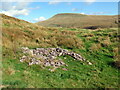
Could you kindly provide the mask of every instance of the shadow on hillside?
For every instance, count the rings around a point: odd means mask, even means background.
[[[113,62],[109,62],[108,65],[112,66],[112,67],[117,69],[120,70],[120,61],[111,61]]]
[[[84,28],[85,29],[89,29],[94,30],[100,28],[100,26],[89,26]]]

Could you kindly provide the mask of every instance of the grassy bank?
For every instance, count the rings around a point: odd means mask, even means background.
[[[8,19],[3,17],[2,31],[3,49],[3,62],[2,60],[3,66],[3,87],[16,88],[70,88],[117,88],[119,87],[118,82],[119,78],[118,77],[119,72],[118,68],[112,63],[117,60],[118,56],[118,45],[117,36],[118,38],[117,30],[116,28],[106,29],[90,30],[86,29],[82,29],[60,28],[46,28],[37,26],[37,25],[22,21],[19,21],[15,19],[11,18]],[[68,66],[65,66],[57,69],[53,72],[49,72],[48,68],[44,68],[44,69],[39,66],[35,65],[29,67],[27,63],[22,63],[19,61],[22,54],[23,53],[19,50],[22,46],[31,48],[35,48],[39,47],[40,48],[59,47],[73,51],[80,54],[86,59],[93,63],[91,64],[93,65],[89,65],[83,62],[77,61],[76,61],[72,58],[68,56],[65,56],[61,57]],[[69,70],[65,71],[60,68],[66,68]]]

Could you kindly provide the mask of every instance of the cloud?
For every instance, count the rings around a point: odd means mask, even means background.
[[[37,7],[29,8],[29,9],[33,10],[37,9],[41,9],[40,8],[38,5]]]
[[[2,10],[6,10],[4,11],[9,10],[12,8],[12,3],[10,2],[2,2],[1,5],[0,9]]]
[[[97,0],[84,0],[87,4],[91,4],[95,2]]]
[[[54,2],[52,1],[48,3],[51,5],[55,5],[59,3],[60,2]]]
[[[42,21],[46,20],[46,18],[42,16],[33,20],[35,21],[39,22],[37,21]]]
[[[78,11],[78,9],[76,8],[72,8],[72,11]]]
[[[49,1],[48,4],[53,5],[59,4],[59,3],[63,1],[60,0],[51,0],[53,1]]]
[[[2,13],[10,16],[14,16],[27,15],[29,14],[29,10],[25,9],[21,9],[23,10],[14,10],[2,11],[0,13]]]
[[[27,1],[23,0],[1,0],[1,2],[32,2],[37,0],[25,0]]]
[[[81,2],[78,0],[74,0],[76,1],[72,0],[69,1],[65,0],[52,0],[47,3],[53,5],[54,5],[58,4],[62,2],[67,2],[67,5],[71,5],[73,1],[74,2],[76,2],[74,1],[79,2]],[[86,4],[91,4],[97,1],[95,0],[80,0],[83,2],[88,3]]]
[[[30,2],[20,2],[16,4],[15,9],[16,9],[20,10],[28,7],[29,3]]]
[[[68,2],[67,5],[72,5],[72,2]]]
[[[83,12],[79,13],[82,14],[86,14]]]
[[[6,2],[5,2],[1,2],[2,7],[0,7],[1,11],[0,12],[1,13],[11,16],[16,16],[25,15],[29,15],[30,9],[29,11],[28,4],[29,6],[30,2],[18,2],[20,1],[16,2],[7,2],[8,1],[10,0],[6,0]]]
[[[89,14],[94,15],[103,14],[107,14],[111,12],[94,12]]]
[[[79,8],[72,8],[73,13],[74,12],[84,10],[81,8],[82,9]]]

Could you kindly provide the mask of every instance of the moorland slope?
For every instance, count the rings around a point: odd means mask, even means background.
[[[54,16],[47,20],[39,22],[36,23],[39,25],[49,27],[63,27],[74,28],[78,27],[76,28],[84,28],[88,29],[87,28],[91,29],[102,28],[110,28],[119,26],[117,24],[117,20],[118,16],[116,15],[113,16],[109,15],[87,15],[83,14],[71,13],[61,13],[59,14],[58,14]]]

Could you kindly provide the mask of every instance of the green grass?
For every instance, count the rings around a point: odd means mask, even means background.
[[[4,15],[3,14],[2,37],[2,59],[3,69],[2,67],[3,73],[3,87],[14,88],[117,88],[120,86],[118,82],[119,78],[119,69],[113,65],[113,62],[117,60],[118,54],[118,40],[118,35],[117,31],[118,32],[117,28],[102,29],[94,30],[81,29],[75,28],[77,29],[65,28],[47,28],[41,27],[31,23],[27,22],[11,17]],[[23,54],[19,49],[24,46],[31,48],[41,48],[60,47],[78,53],[87,60],[93,63],[91,64],[93,65],[89,65],[85,62],[83,62],[75,60],[69,56],[65,56],[59,57],[69,66],[61,66],[63,67],[57,69],[53,72],[48,71],[49,67],[44,68],[38,65],[34,65],[30,66],[29,67],[27,63],[23,63],[19,62],[20,58]],[[69,71],[65,71],[61,69],[66,67]],[[63,58],[66,57],[66,59]]]
[[[79,61],[75,61],[70,57],[67,56],[67,60],[63,60],[68,64],[68,67],[65,67],[69,70],[68,71],[64,71],[60,69],[58,69],[54,72],[51,72],[46,69],[42,70],[39,66],[35,66],[35,65],[30,67],[26,64],[24,63],[20,63],[18,59],[8,59],[4,60],[3,64],[5,71],[3,74],[3,84],[6,85],[11,85],[8,87],[21,88],[32,88],[30,87],[39,88],[37,87],[41,88],[45,87],[46,88],[78,88],[82,87],[87,88],[99,88],[97,87],[103,88],[105,87],[114,88],[118,87],[118,71],[114,68],[108,65],[105,61],[101,59],[98,62],[98,59],[93,59],[95,60],[93,65],[92,66],[83,64]],[[8,68],[10,68],[16,72],[12,74],[11,74],[7,72]],[[107,57],[100,57],[103,58],[109,61]],[[93,61],[92,59],[91,61]]]
[[[61,57],[68,66],[61,66],[63,67],[56,69],[56,71],[55,72],[51,72],[47,69],[49,68],[42,69],[40,66],[32,65],[34,66],[29,66],[25,63],[21,63],[19,60],[21,53],[19,51],[14,54],[11,50],[11,52],[12,53],[6,52],[9,53],[8,56],[3,57],[3,68],[4,66],[3,73],[3,85],[7,86],[7,84],[9,88],[54,88],[118,88],[118,79],[119,81],[118,74],[119,70],[110,64],[110,63],[116,60],[112,57],[114,57],[114,53],[110,51],[112,51],[112,49],[116,47],[117,41],[115,41],[110,45],[109,45],[106,47],[101,46],[101,48],[97,50],[90,50],[90,48],[92,45],[93,44],[100,43],[103,41],[97,42],[96,43],[97,38],[104,37],[102,38],[106,39],[105,36],[109,37],[108,35],[111,31],[114,35],[114,31],[116,33],[114,30],[110,29],[98,31],[81,30],[76,29],[76,30],[72,30],[73,32],[77,30],[78,30],[79,33],[76,34],[77,38],[83,39],[82,40],[84,44],[84,48],[79,49],[73,47],[71,51],[77,52],[78,53],[88,60],[93,63],[93,65],[89,65],[84,62],[82,62],[75,60],[69,56],[65,56]],[[90,40],[86,40],[86,37],[83,36],[82,37],[83,33],[84,33],[88,34],[88,32],[93,34],[95,36],[92,36]],[[63,71],[61,68],[67,68],[69,70],[67,71]],[[62,47],[67,49],[69,50],[71,50],[66,47],[62,46]],[[8,50],[3,48],[3,52]],[[114,36],[110,36],[112,37],[109,38],[112,40]],[[99,36],[98,35],[99,33],[103,33]],[[87,37],[91,37],[89,35]],[[35,47],[33,46],[33,48],[37,48]],[[63,58],[66,57],[66,59]]]

